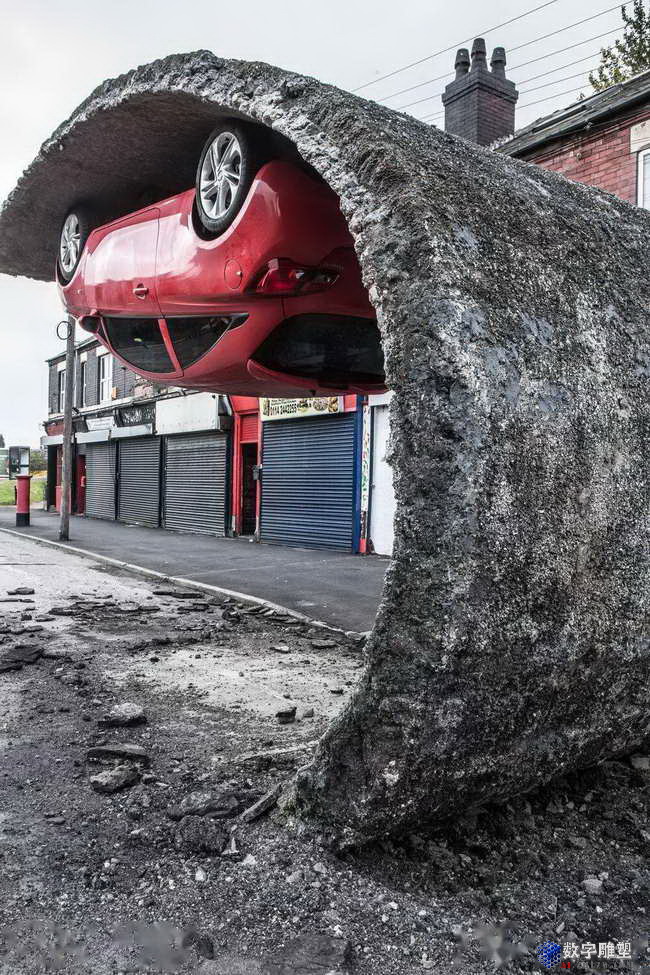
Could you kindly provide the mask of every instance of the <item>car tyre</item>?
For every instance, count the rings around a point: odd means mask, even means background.
[[[76,270],[88,237],[94,225],[90,212],[83,207],[76,207],[67,214],[63,222],[61,229],[57,262],[57,269],[60,280],[65,284],[70,282]]]
[[[234,120],[227,120],[218,125],[207,140],[200,157],[197,169],[195,202],[196,212],[201,227],[207,236],[214,237],[224,232],[239,213],[259,169],[271,156],[269,144],[264,138],[259,127]]]

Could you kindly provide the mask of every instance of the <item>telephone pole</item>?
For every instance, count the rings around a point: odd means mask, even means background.
[[[72,471],[72,415],[74,400],[74,386],[75,319],[69,316],[67,320],[66,341],[65,386],[62,461],[62,474],[61,493],[59,539],[65,541],[69,540],[69,526],[71,499]]]

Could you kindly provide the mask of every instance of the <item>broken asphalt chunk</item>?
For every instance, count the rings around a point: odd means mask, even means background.
[[[276,717],[279,724],[289,724],[295,722],[297,709],[295,705],[293,707],[276,711]]]
[[[242,813],[241,818],[244,822],[250,823],[256,820],[271,810],[276,805],[282,790],[281,786],[277,785],[251,806]]]
[[[43,654],[43,648],[38,646],[18,644],[6,650],[0,658],[0,673],[5,672],[19,670],[25,665],[34,664]]]
[[[118,744],[95,746],[91,747],[86,751],[86,760],[99,761],[117,758],[138,762],[144,765],[149,765],[151,760],[149,755],[144,748],[136,744],[124,743]]]
[[[111,794],[131,786],[138,782],[140,777],[140,773],[134,765],[128,764],[121,764],[90,777],[90,784],[94,791],[103,794]]]
[[[112,707],[106,716],[99,719],[99,723],[108,727],[123,727],[146,723],[147,719],[144,710],[141,706],[131,702],[123,702]]]
[[[170,805],[167,811],[171,819],[178,820],[188,815],[205,816],[215,819],[222,819],[232,817],[239,814],[245,808],[252,798],[258,798],[260,793],[243,793],[225,792],[214,795],[208,792],[192,792],[179,803]]]
[[[188,591],[162,588],[153,590],[153,594],[159,596],[178,599],[196,599],[198,594],[194,591]]]

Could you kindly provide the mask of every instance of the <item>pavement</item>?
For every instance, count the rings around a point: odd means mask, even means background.
[[[153,571],[263,599],[342,629],[362,632],[371,629],[380,600],[388,559],[376,556],[358,556],[332,552],[252,543],[247,538],[224,538],[179,533],[76,516],[70,519],[70,542],[63,545]],[[58,541],[59,514],[31,509],[31,527],[15,529],[15,508],[2,506],[0,510],[0,528],[7,528],[36,539]]]

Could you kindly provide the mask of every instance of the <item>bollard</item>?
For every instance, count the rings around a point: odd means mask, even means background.
[[[16,475],[16,527],[30,526],[30,489],[31,475],[23,475]]]

